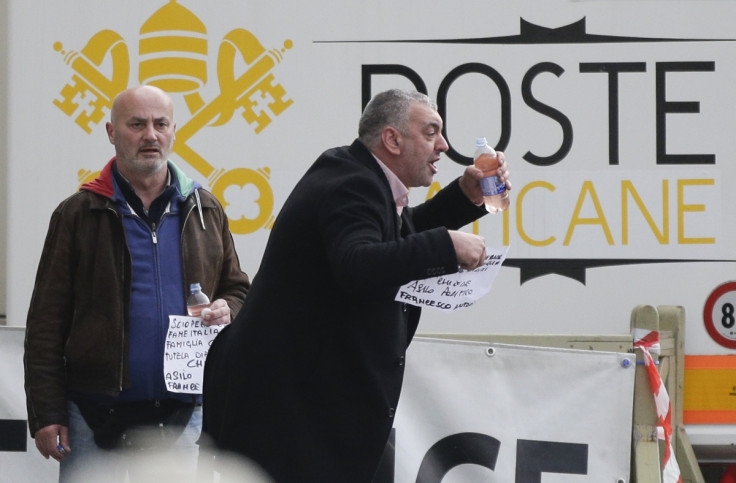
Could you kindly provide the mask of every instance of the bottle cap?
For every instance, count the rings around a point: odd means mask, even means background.
[[[200,283],[193,283],[191,284],[190,285],[190,292],[194,292],[202,290],[201,289]]]
[[[476,149],[489,154],[492,156],[496,156],[496,150],[491,147],[487,144],[487,141],[485,137],[481,137],[476,139]],[[476,153],[478,152],[477,150]]]

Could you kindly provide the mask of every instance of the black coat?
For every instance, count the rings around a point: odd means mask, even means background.
[[[220,448],[242,454],[256,461],[279,482],[370,482],[389,435],[402,384],[405,352],[418,324],[420,309],[393,300],[399,286],[413,280],[457,272],[458,263],[447,229],[458,229],[486,212],[468,201],[456,180],[423,205],[405,209],[400,221],[388,182],[371,153],[357,140],[351,146],[328,150],[312,165],[286,201],[274,224],[260,268],[238,317],[216,339],[206,359],[204,389],[204,430]]]

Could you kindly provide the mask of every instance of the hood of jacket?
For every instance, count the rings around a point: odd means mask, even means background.
[[[168,160],[167,165],[172,176],[172,183],[181,202],[185,201],[189,196],[193,194],[197,205],[201,224],[204,230],[205,226],[202,210],[201,201],[198,190],[203,187],[200,183],[188,177],[184,171],[179,168],[176,164]],[[122,193],[116,195],[112,169],[117,157],[113,157],[103,168],[98,177],[84,184],[80,187],[80,191],[89,191],[107,198],[113,202],[123,199]]]
[[[85,190],[93,192],[110,199],[114,199],[115,191],[113,180],[112,168],[117,158],[113,157],[104,167],[100,173],[100,175],[91,181],[85,183],[80,187],[80,191]],[[203,187],[198,182],[188,177],[184,171],[179,168],[176,164],[168,159],[167,164],[169,169],[172,174],[172,180],[181,198],[184,199],[190,195],[195,189]]]

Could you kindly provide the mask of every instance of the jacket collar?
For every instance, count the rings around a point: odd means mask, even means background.
[[[113,181],[112,167],[117,158],[113,156],[103,168],[98,177],[89,182],[83,184],[79,189],[93,192],[110,199],[114,199],[115,189]],[[176,164],[169,160],[167,162],[169,170],[173,177],[172,183],[179,188],[180,195],[184,198],[192,194],[195,189],[203,187],[198,182],[188,177],[184,171],[179,168]]]

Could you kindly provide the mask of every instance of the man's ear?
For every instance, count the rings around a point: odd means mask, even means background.
[[[401,152],[402,141],[403,141],[402,137],[398,130],[390,126],[386,126],[382,131],[381,135],[382,143],[387,151],[394,155],[399,155]]]
[[[107,122],[106,125],[106,131],[108,135],[109,140],[111,144],[114,144],[114,130],[112,125],[111,122]]]

